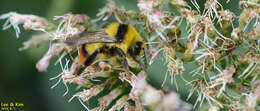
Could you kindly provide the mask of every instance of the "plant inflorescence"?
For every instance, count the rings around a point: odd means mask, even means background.
[[[100,30],[100,25],[110,19],[114,18],[117,22],[131,25],[135,27],[142,36],[147,45],[146,54],[149,67],[157,59],[164,58],[167,69],[165,76],[165,81],[169,76],[178,89],[176,76],[180,76],[182,80],[192,87],[186,101],[190,99],[193,94],[197,95],[196,100],[193,104],[194,108],[200,107],[204,104],[209,104],[208,111],[217,111],[221,109],[233,110],[254,111],[259,110],[260,92],[260,12],[259,0],[242,0],[237,4],[242,11],[238,15],[225,8],[221,5],[230,3],[234,1],[219,2],[221,0],[206,0],[203,8],[194,0],[187,2],[183,0],[138,0],[137,5],[140,11],[126,10],[117,5],[115,1],[111,0],[107,0],[107,4],[99,12],[96,19],[92,19],[83,14],[74,14],[70,13],[59,16],[55,16],[54,20],[60,21],[58,25],[44,18],[33,15],[21,14],[14,12],[1,15],[0,19],[8,19],[3,26],[3,30],[13,27],[18,38],[21,32],[18,25],[23,24],[24,29],[44,32],[43,34],[35,36],[25,42],[21,50],[25,50],[32,45],[38,45],[45,41],[50,41],[49,49],[36,65],[36,68],[40,71],[46,71],[54,57],[58,56],[57,63],[61,65],[62,72],[51,80],[57,79],[58,81],[52,88],[61,82],[66,86],[65,96],[69,90],[67,85],[72,83],[81,86],[80,91],[73,96],[69,101],[77,98],[84,107],[88,110],[133,110],[178,111],[191,110],[191,105],[183,101],[176,92],[156,89],[146,81],[147,71],[145,67],[139,67],[143,63],[137,63],[129,58],[130,72],[124,70],[123,64],[111,64],[102,60],[97,60],[91,65],[82,70],[78,57],[72,55],[78,52],[79,47],[69,45],[65,42],[68,38],[72,38],[82,33]],[[99,105],[94,107],[84,104],[94,97],[98,98]],[[185,63],[188,68],[189,64],[193,64],[195,68],[188,73],[183,73],[186,70]],[[193,76],[193,80],[185,78],[184,75]],[[110,61],[121,61],[121,58],[114,58]]]

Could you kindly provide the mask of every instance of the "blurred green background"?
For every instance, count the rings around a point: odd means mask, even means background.
[[[30,38],[36,32],[22,30],[22,32],[19,39],[16,38],[14,29],[9,29],[5,31],[0,30],[0,79],[0,102],[19,102],[24,103],[25,106],[19,110],[24,111],[81,111],[85,109],[76,98],[70,103],[67,102],[75,92],[76,85],[69,84],[70,89],[69,94],[64,97],[62,96],[65,91],[65,86],[61,83],[53,89],[50,88],[58,80],[49,81],[49,78],[59,75],[60,69],[59,65],[54,67],[54,63],[50,64],[51,68],[48,69],[49,72],[41,73],[36,70],[35,65],[37,62],[44,54],[47,50],[48,44],[43,45],[38,48],[32,47],[27,50],[21,52],[17,50],[22,47],[22,43]],[[105,5],[106,1],[104,0],[0,0],[0,14],[6,13],[12,11],[25,14],[32,14],[47,17],[50,21],[53,16],[62,15],[69,12],[86,14],[91,17],[94,18],[99,9]],[[156,87],[160,88],[166,72],[166,66],[162,67],[163,61],[161,58],[150,67],[148,81]],[[189,92],[189,88],[178,76],[177,79],[179,86],[178,94],[180,92],[182,100],[185,100]],[[123,6],[128,9],[132,9],[136,8],[136,0],[121,0],[120,3],[124,4]],[[228,7],[237,14],[241,11],[238,9],[238,0],[231,0],[230,4],[223,7]],[[186,68],[184,73],[187,80],[192,80],[192,79],[188,72],[197,66],[191,63],[187,63],[184,68]],[[168,79],[164,89],[176,90],[175,85],[170,83],[170,80]],[[197,0],[203,9],[204,0]],[[4,24],[5,20],[0,20],[0,25]],[[188,102],[194,103],[194,98]],[[225,0],[220,0],[221,2],[225,2]]]

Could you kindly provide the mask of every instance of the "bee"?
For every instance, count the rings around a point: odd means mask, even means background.
[[[128,24],[115,23],[111,23],[104,27],[102,31],[94,32],[89,32],[73,37],[69,38],[64,42],[70,45],[78,46],[80,47],[79,52],[79,58],[80,62],[83,66],[87,67],[92,64],[96,59],[99,54],[103,54],[107,56],[115,56],[123,58],[123,64],[126,71],[129,71],[129,67],[128,63],[127,58],[130,57],[135,61],[138,63],[141,63],[137,60],[137,56],[144,55],[145,61],[146,61],[145,49],[146,47],[141,36],[140,35],[133,26],[127,25]]]

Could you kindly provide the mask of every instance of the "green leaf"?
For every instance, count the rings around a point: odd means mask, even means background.
[[[248,53],[249,47],[248,49],[249,44],[247,43],[243,43],[240,45],[232,51],[232,54],[235,55],[241,55],[246,53],[247,51]]]

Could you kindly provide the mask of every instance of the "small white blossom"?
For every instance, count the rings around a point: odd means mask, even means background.
[[[47,52],[40,60],[36,65],[36,67],[40,72],[47,71],[48,65],[49,67],[50,61],[51,61],[53,57],[57,56],[64,48],[64,44],[56,43],[55,44],[51,44],[51,46],[50,46],[48,51]]]
[[[51,80],[53,80],[59,78],[59,79],[51,88],[53,89],[55,87],[62,81],[66,88],[66,91],[63,96],[65,96],[68,92],[69,89],[68,88],[66,79],[71,78],[72,78],[75,76],[71,74],[69,70],[69,66],[68,65],[70,61],[66,59],[66,62],[64,67],[63,68],[62,62],[60,59],[60,64],[62,71],[59,75],[50,79]]]
[[[240,39],[239,38],[238,34],[239,36],[239,28],[234,28],[236,29],[233,29],[231,33],[231,37],[236,40]]]
[[[76,97],[77,97],[81,104],[85,107],[87,111],[90,111],[88,107],[82,102],[84,102],[88,101],[90,98],[96,95],[100,92],[101,92],[103,88],[98,86],[95,86],[87,90],[85,88],[83,91],[79,92],[74,95],[73,96],[69,101],[70,102]]]
[[[136,76],[132,76],[130,81],[130,85],[131,84],[133,88],[132,87],[131,91],[129,95],[131,99],[132,98],[134,100],[138,100],[138,97],[143,93],[144,89],[147,85],[146,78],[144,74],[144,72],[140,72],[137,76],[136,78]]]
[[[215,49],[208,47],[210,48],[207,48],[199,49],[193,52],[192,54],[194,54],[195,56],[195,54],[199,56],[194,59],[197,61],[202,65],[200,66],[190,73],[196,72],[194,73],[197,74],[201,72],[202,73],[206,72],[210,67],[216,68],[216,61],[218,57],[219,59],[220,53],[216,50]]]
[[[24,29],[33,30],[40,30],[45,32],[45,28],[46,29],[48,25],[44,20],[44,19],[37,16],[33,15],[20,14],[15,12],[9,12],[9,13],[1,15],[0,18],[1,19],[7,19],[7,20],[3,26],[3,30],[5,30],[11,27],[12,25],[16,33],[17,38],[18,38],[20,33],[20,29],[18,25],[23,24]]]
[[[186,9],[182,9],[181,12],[182,12],[182,16],[183,16],[187,19],[187,23],[194,24],[196,24],[199,20],[199,16],[197,15],[195,15],[195,11],[190,10]]]
[[[232,11],[225,10],[222,10],[220,11],[219,12],[221,19],[220,17],[221,20],[219,21],[224,21],[222,20],[228,21],[232,21],[235,16],[234,13],[230,12]]]
[[[171,3],[175,5],[186,6],[188,5],[187,2],[186,2],[183,0],[171,0]]]
[[[62,81],[66,88],[66,91],[63,96],[65,96],[68,92],[68,88],[67,83],[73,83],[83,86],[88,86],[90,84],[86,78],[84,78],[88,75],[82,74],[78,75],[74,73],[76,73],[78,69],[76,68],[79,68],[79,64],[74,62],[70,68],[69,70],[69,65],[68,67],[70,61],[66,59],[66,63],[64,67],[62,64],[62,60],[60,59],[59,61],[62,71],[59,75],[50,79],[51,80],[53,80],[59,78],[58,82],[51,87],[52,88],[56,87],[61,81]]]
[[[58,26],[56,31],[52,34],[54,36],[54,40],[57,39],[66,40],[67,37],[70,37],[81,33],[86,30],[87,26],[85,25],[83,25],[77,26],[78,23],[85,23],[87,19],[87,16],[80,14],[73,14],[69,13],[67,14],[66,14],[62,16],[56,16],[55,15],[54,20],[62,19],[61,20]]]
[[[201,107],[204,102],[205,99],[207,103],[209,103],[210,106],[214,106],[212,105],[215,104],[222,108],[224,107],[222,103],[217,100],[215,99],[217,98],[215,98],[217,94],[216,95],[217,91],[213,88],[209,88],[208,85],[208,84],[205,80],[201,79],[196,79],[198,80],[194,80],[188,83],[189,84],[193,84],[193,88],[190,89],[190,92],[187,98],[187,100],[189,100],[191,96],[192,96],[194,92],[197,92],[198,94],[198,96],[194,105],[194,109],[198,104]]]
[[[171,92],[171,93],[164,95],[160,104],[155,110],[156,111],[177,111],[177,108],[178,110],[181,106],[182,102],[178,94],[177,93]]]
[[[220,20],[220,16],[217,10],[217,9],[221,7],[221,9],[223,9],[222,6],[218,1],[219,0],[206,0],[205,7],[204,11],[202,15],[203,15],[210,18],[211,20],[215,20],[217,18],[219,20]]]
[[[162,88],[163,87],[167,79],[167,75],[170,75],[172,85],[174,80],[174,82],[176,86],[177,91],[178,89],[178,85],[176,79],[176,75],[180,75],[183,79],[185,81],[187,81],[183,78],[182,74],[185,69],[184,68],[182,60],[178,59],[174,59],[168,55],[167,54],[166,58],[168,62],[167,67],[167,74],[165,76],[164,80],[162,84]]]
[[[223,93],[221,92],[225,91],[226,87],[227,84],[232,82],[233,80],[233,78],[232,77],[235,72],[235,69],[231,67],[227,67],[225,70],[221,71],[221,73],[215,76],[210,77],[211,83],[210,81],[211,86],[210,84],[209,88],[213,88],[219,85],[222,85],[217,96],[218,97]]]
[[[215,106],[211,106],[208,111],[219,111],[219,107]]]
[[[31,46],[33,45],[37,46],[41,44],[42,42],[47,41],[51,38],[50,37],[48,34],[44,33],[44,34],[33,35],[28,41],[24,42],[23,43],[23,47],[19,48],[19,51],[22,51],[27,49]]]
[[[244,96],[246,97],[244,103],[245,103],[244,110],[253,110],[251,111],[255,110],[255,109],[257,106],[257,102],[260,98],[260,86],[256,87],[252,92],[247,93],[243,93]]]
[[[145,87],[142,95],[141,96],[141,100],[144,105],[152,105],[152,104],[160,102],[161,98],[162,98],[162,94],[163,94],[161,91],[157,90],[152,87],[148,85],[148,86]]]
[[[148,14],[152,13],[153,9],[153,2],[155,1],[151,0],[139,0],[138,4],[137,5],[142,12],[142,13],[147,14]]]
[[[115,88],[117,89],[113,89],[110,93],[105,96],[102,97],[98,99],[100,106],[98,108],[99,110],[103,110],[108,106],[109,106],[110,103],[121,94],[122,94],[122,89],[120,88]]]

